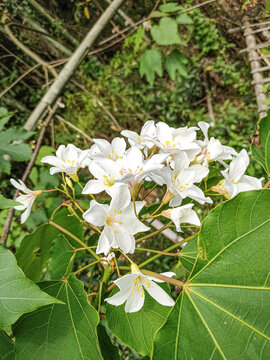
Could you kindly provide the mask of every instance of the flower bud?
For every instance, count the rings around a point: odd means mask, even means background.
[[[73,186],[71,181],[70,178],[66,177],[65,176],[65,180],[68,186],[72,189],[73,189]]]
[[[134,274],[140,273],[140,271],[138,267],[135,263],[132,263],[131,266],[131,273]]]
[[[171,190],[167,190],[164,196],[163,195],[162,203],[165,204],[169,203],[169,202],[174,196],[174,194],[169,191]]]
[[[79,180],[77,173],[73,173],[75,174],[69,175],[71,179],[75,182],[78,182]]]

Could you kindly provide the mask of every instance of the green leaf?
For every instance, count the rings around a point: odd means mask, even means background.
[[[160,5],[159,8],[160,11],[166,13],[168,13],[180,11],[182,10],[182,7],[177,4],[176,2],[172,2],[172,3]]]
[[[36,159],[35,164],[40,166],[44,166],[45,164],[41,162],[41,159],[46,156],[53,155],[55,155],[55,149],[53,147],[44,145],[44,146],[41,147],[39,151]]]
[[[164,323],[171,308],[166,306],[162,306],[157,302],[146,292],[144,305],[140,311],[133,313],[126,313],[124,309],[125,304],[119,306],[107,305],[106,317],[108,322],[108,326],[114,335],[141,355],[150,355],[152,350],[153,339],[156,332]],[[166,291],[170,290],[166,283],[165,286],[161,285]],[[114,295],[117,291],[115,288],[111,295]]]
[[[154,25],[151,29],[151,34],[154,41],[159,45],[167,45],[180,44],[180,37],[178,31],[178,25],[175,20],[165,17],[167,18],[161,18],[159,25]]]
[[[9,175],[11,170],[11,165],[9,161],[4,159],[0,154],[0,173],[1,171]]]
[[[60,235],[52,242],[51,255],[51,261],[49,270],[50,272],[50,276],[51,280],[61,280],[65,276],[69,275],[72,270],[75,256],[74,249],[70,244],[65,236]]]
[[[30,137],[35,133],[33,132],[28,132],[20,128],[9,128],[9,129],[0,133],[0,156],[6,154],[10,156],[13,160],[18,161],[26,161],[30,159],[32,154],[32,150],[28,144],[22,143],[22,140],[25,140]]]
[[[17,266],[15,256],[7,249],[0,245],[0,271],[1,275],[0,280],[0,329],[3,329],[11,325],[23,314],[33,311],[42,306],[59,301],[41,291],[38,286],[34,284],[31,280],[27,279],[21,269]]]
[[[184,77],[188,77],[186,76],[188,75],[185,67],[185,59],[182,55],[178,50],[174,50],[173,52],[166,57],[165,62],[165,67],[169,75],[172,80],[175,80],[176,76],[176,74],[178,71],[180,75]]]
[[[161,53],[159,48],[153,48],[155,49],[148,50],[143,53],[140,58],[140,69],[139,69],[141,78],[145,73],[147,80],[152,87],[154,82],[155,77],[155,73],[161,77],[162,75],[162,62]]]
[[[17,249],[16,257],[19,265],[26,275],[26,276],[35,281],[39,281],[41,278],[43,270],[50,257],[50,251],[53,240],[60,234],[64,234],[61,231],[49,224],[43,224],[37,228],[34,232],[24,237],[18,250]],[[83,231],[82,224],[74,217],[68,216],[69,214],[68,209],[63,208],[55,214],[53,221],[67,230],[80,239],[83,240]],[[75,240],[67,236],[67,238],[71,245],[75,247],[80,247]]]
[[[150,15],[151,18],[157,18],[164,17],[168,16],[168,14],[160,12],[161,11],[153,11]]]
[[[10,119],[12,117],[13,113],[9,113],[7,109],[2,107],[0,107],[0,131],[2,131],[5,125]]]
[[[105,327],[99,324],[97,329],[99,342],[100,344],[101,352],[104,360],[120,360],[119,351],[117,347],[112,344],[110,337],[109,337],[105,328]]]
[[[185,14],[181,14],[176,18],[176,22],[179,24],[192,24],[193,22],[191,18],[191,17],[184,13]]]
[[[197,256],[197,242],[198,238],[196,235],[196,237],[189,241],[182,251],[181,249],[180,256],[181,263],[185,266],[186,270],[187,268],[190,272],[191,271],[196,260]]]
[[[259,139],[261,147],[262,148],[258,148],[253,145],[252,146],[252,154],[255,159],[256,160],[261,163],[261,164],[264,168],[268,176],[270,176],[270,110],[267,111],[267,116],[259,121]]]
[[[0,194],[0,209],[4,209],[9,208],[13,206],[21,205],[21,203],[14,201],[10,199],[5,198],[4,196]]]
[[[157,333],[154,343],[153,360],[164,359],[164,353],[168,359],[235,359],[239,360],[254,359],[268,359],[270,348],[270,329],[269,325],[270,311],[269,243],[270,223],[270,190],[261,190],[242,193],[230,201],[221,204],[208,215],[203,223],[198,242],[200,250],[195,267],[181,293],[165,324]]]
[[[70,359],[83,360],[101,360],[102,358],[98,344],[97,333],[97,325],[99,321],[99,316],[95,309],[88,303],[86,294],[83,287],[83,283],[72,275],[64,281],[53,281],[40,283],[41,289],[50,295],[65,303],[60,305],[50,305],[32,313],[22,317],[13,327],[13,332],[16,339],[15,346],[16,360],[66,360]]]
[[[15,360],[14,344],[12,340],[6,335],[6,333],[1,331],[0,334],[0,352],[1,350],[0,356],[0,360]]]

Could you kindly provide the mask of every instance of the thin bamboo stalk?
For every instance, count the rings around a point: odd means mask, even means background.
[[[60,94],[80,64],[87,54],[89,50],[98,36],[102,31],[115,12],[120,6],[124,0],[114,0],[108,7],[99,19],[91,29],[86,36],[82,42],[73,54],[69,60],[63,68],[54,82],[50,87],[26,122],[24,126],[25,130],[30,130],[34,129],[39,119],[39,118],[46,109],[48,105],[52,105]]]

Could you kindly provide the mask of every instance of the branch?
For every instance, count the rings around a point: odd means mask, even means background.
[[[0,93],[0,98],[4,95],[10,90],[19,82],[26,76],[31,72],[35,70],[36,68],[40,66],[39,62],[38,64],[37,64],[29,69],[13,82],[13,83]]]
[[[26,122],[24,126],[25,130],[30,130],[34,129],[40,117],[47,107],[47,105],[52,105],[57,98],[60,94],[80,64],[87,54],[90,48],[93,44],[96,39],[102,31],[114,13],[122,3],[125,0],[114,0],[111,4],[105,11],[88,33],[82,42],[73,54],[69,60],[63,68],[54,82],[50,87]]]
[[[21,179],[24,183],[25,182],[34,164],[40,148],[42,143],[43,138],[45,134],[46,129],[55,113],[58,107],[58,102],[60,102],[60,98],[56,103],[53,108],[48,115],[44,123],[38,139],[36,145],[36,146],[30,161],[27,166],[23,175]],[[1,238],[1,242],[5,245],[6,241],[10,228],[11,223],[14,213],[14,209],[12,206],[9,211],[8,216],[6,220]],[[16,190],[15,195],[14,193],[13,200],[15,200],[19,194],[19,190]]]
[[[64,123],[75,130],[76,131],[78,132],[90,142],[93,143],[93,139],[85,133],[80,129],[70,122],[66,120],[62,117],[58,115],[56,115],[56,118],[60,121]]]
[[[9,27],[9,25],[5,25],[4,28],[6,32],[12,41],[24,52],[30,57],[37,63],[49,69],[52,74],[56,77],[57,75],[57,73],[54,68],[36,54],[33,52],[16,38]]]

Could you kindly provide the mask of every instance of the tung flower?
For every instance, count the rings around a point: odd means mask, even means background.
[[[89,154],[89,150],[82,150],[76,147],[72,144],[68,144],[67,146],[61,145],[58,148],[56,152],[56,156],[46,156],[41,159],[41,162],[49,164],[53,166],[50,170],[50,174],[52,175],[59,172],[64,172],[70,176],[74,181],[78,181],[77,172],[79,168],[84,168],[89,164],[90,160],[88,156]]]
[[[171,219],[174,223],[177,231],[182,232],[181,228],[181,224],[183,223],[187,223],[195,225],[200,226],[200,221],[196,212],[191,208],[195,205],[193,204],[186,204],[188,205],[181,206],[176,208],[164,210],[161,214],[166,217]]]
[[[157,130],[157,139],[155,142],[156,145],[161,148],[163,152],[169,153],[172,157],[176,154],[181,150],[194,152],[198,152],[200,149],[199,145],[195,143],[196,137],[196,132],[197,128],[193,127],[187,128],[189,127],[184,127],[176,129],[172,127],[169,127],[166,123],[160,122],[156,124]]]
[[[41,195],[42,191],[43,190],[32,191],[26,187],[26,186],[20,179],[18,183],[17,181],[13,179],[10,179],[11,184],[17,189],[23,192],[25,194],[21,194],[14,200],[21,203],[23,205],[14,206],[14,209],[19,210],[26,210],[22,213],[21,218],[21,223],[24,223],[28,218],[30,214],[31,210],[31,208],[37,196]]]
[[[117,137],[113,139],[111,143],[104,139],[94,139],[95,144],[90,148],[90,154],[91,158],[96,159],[106,158],[115,161],[122,158],[125,152],[126,148],[126,143],[124,139],[122,138]]]
[[[111,297],[105,299],[109,304],[117,306],[121,305],[126,301],[125,307],[125,311],[128,313],[136,312],[140,310],[144,304],[145,296],[145,289],[149,295],[162,305],[167,306],[174,306],[174,301],[162,288],[158,286],[155,282],[163,282],[156,278],[150,276],[144,275],[134,263],[131,266],[131,274],[126,275],[113,282],[119,287],[120,291]],[[175,275],[175,273],[171,272],[161,274],[170,277]]]
[[[90,223],[97,226],[105,226],[100,236],[96,252],[97,254],[102,253],[107,254],[111,248],[120,248],[125,253],[133,253],[135,248],[135,240],[134,235],[139,232],[149,231],[149,227],[146,226],[138,220],[134,213],[133,205],[128,187],[124,185],[120,185],[112,196],[111,205],[100,204],[93,200],[90,202],[90,209],[83,214],[83,218]],[[139,213],[145,203],[140,201],[135,203],[137,213]]]
[[[195,162],[203,163],[206,167],[210,161],[220,161],[232,159],[232,155],[236,156],[237,152],[231,147],[222,145],[219,140],[212,137],[209,141],[208,134],[209,124],[205,122],[199,122],[198,124],[202,131],[205,137],[204,141],[198,140],[197,143],[201,148],[201,151],[197,154]]]
[[[244,174],[249,164],[249,158],[246,150],[243,149],[238,155],[237,157],[233,159],[226,170],[221,172],[225,179],[225,181],[223,180],[222,186],[230,197],[235,197],[238,193],[253,190],[257,190],[262,188],[261,180],[251,176],[245,175]]]
[[[141,130],[140,135],[133,131],[127,130],[123,130],[120,134],[126,137],[127,137],[129,142],[131,146],[136,146],[141,149],[145,147],[149,149],[153,147],[154,145],[153,140],[156,139],[156,129],[155,124],[153,120],[149,120],[151,121],[146,121]]]

